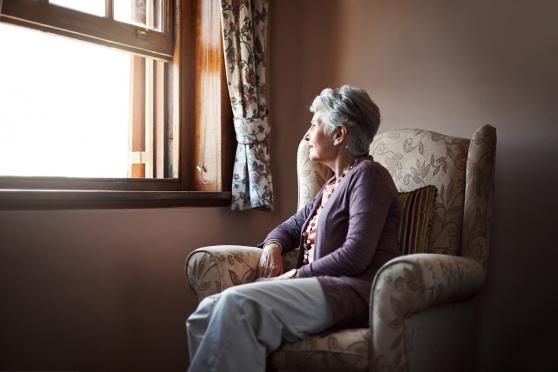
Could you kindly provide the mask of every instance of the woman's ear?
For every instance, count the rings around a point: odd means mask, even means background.
[[[342,124],[336,127],[334,134],[334,145],[338,145],[345,141],[348,135],[348,131],[346,126]]]

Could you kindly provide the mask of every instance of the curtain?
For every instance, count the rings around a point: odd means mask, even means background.
[[[227,82],[232,107],[237,144],[232,183],[232,210],[244,210],[253,208],[272,209],[273,201],[272,179],[270,165],[270,126],[267,119],[268,111],[266,102],[265,57],[268,17],[268,0],[221,0],[221,20]]]

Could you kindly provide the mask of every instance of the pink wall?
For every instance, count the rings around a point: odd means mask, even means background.
[[[487,1],[403,0],[389,1],[353,0],[343,2],[337,21],[338,40],[335,83],[351,83],[368,89],[383,111],[383,129],[417,127],[467,137],[480,125],[489,123],[496,127],[498,135],[494,229],[494,242],[484,294],[478,363],[479,371],[520,370],[557,370],[558,364],[554,358],[555,334],[558,329],[558,255],[552,234],[558,221],[558,173],[554,169],[558,153],[558,25],[556,21],[557,1],[513,1],[499,0]]]
[[[125,210],[7,211],[0,211],[0,292],[2,300],[0,308],[0,370],[79,370],[83,371],[164,370],[184,370],[187,361],[183,322],[195,306],[195,299],[186,284],[183,272],[185,258],[188,252],[199,246],[224,243],[241,244],[255,244],[265,236],[265,231],[275,224],[277,213],[250,212],[245,214],[234,213],[225,208],[177,208],[171,209]]]
[[[542,342],[556,331],[558,260],[549,232],[555,229],[558,201],[552,194],[558,185],[552,162],[556,159],[558,99],[558,28],[555,21],[558,7],[554,1],[472,1],[278,0],[272,1],[270,83],[274,179],[277,202],[274,213],[253,212],[234,213],[225,208],[191,208],[127,210],[0,211],[0,369],[109,371],[132,370],[184,370],[186,363],[184,321],[196,303],[185,283],[183,269],[185,254],[199,246],[222,243],[256,244],[270,228],[294,211],[296,202],[295,149],[310,119],[306,108],[321,88],[348,82],[368,89],[383,111],[382,129],[416,127],[467,137],[480,125],[489,122],[498,129],[494,247],[483,297],[482,337],[479,341],[478,370],[550,370],[553,366],[551,344]]]

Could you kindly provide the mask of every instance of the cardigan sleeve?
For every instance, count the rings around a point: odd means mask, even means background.
[[[299,247],[302,228],[305,222],[314,208],[315,203],[320,200],[323,188],[307,205],[285,221],[272,230],[267,236],[263,243],[259,244],[258,247],[263,247],[269,243],[273,242],[280,243],[282,254],[295,248]]]
[[[340,247],[332,252],[310,263],[303,266],[299,269],[299,277],[324,276],[356,276],[363,273],[373,261],[393,203],[398,202],[397,191],[389,174],[384,168],[366,168],[354,176],[349,186],[348,227],[346,238]]]

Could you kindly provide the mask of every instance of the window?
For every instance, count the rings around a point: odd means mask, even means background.
[[[146,110],[163,114],[163,103],[156,100],[157,95],[145,87],[156,82],[154,68],[165,68],[166,63],[132,55],[127,52],[6,24],[0,24],[0,37],[3,53],[17,58],[0,58],[0,80],[2,84],[0,91],[0,160],[0,174],[7,176],[53,176],[103,178],[122,178],[131,177],[164,178],[164,153],[154,155],[152,139],[158,130],[164,137],[165,124],[162,117],[159,124],[151,115],[145,115]],[[174,168],[172,162],[168,166],[166,177],[172,177]]]
[[[232,170],[232,116],[228,99],[220,41],[219,0],[181,0],[91,0],[84,2],[65,0],[0,0],[0,39],[3,55],[14,56],[0,60],[0,117],[6,118],[0,126],[0,208],[31,199],[31,206],[41,200],[71,199],[75,205],[86,198],[90,202],[97,199],[130,202],[145,198],[173,205],[173,200],[193,197],[183,191],[207,191],[195,196],[206,203],[208,198],[224,203],[231,196],[226,192]],[[66,190],[57,194],[51,190]]]
[[[2,21],[8,22],[72,37],[131,51],[143,55],[170,60],[173,56],[173,40],[172,1],[168,0],[89,0],[85,1],[65,0],[1,0]]]

